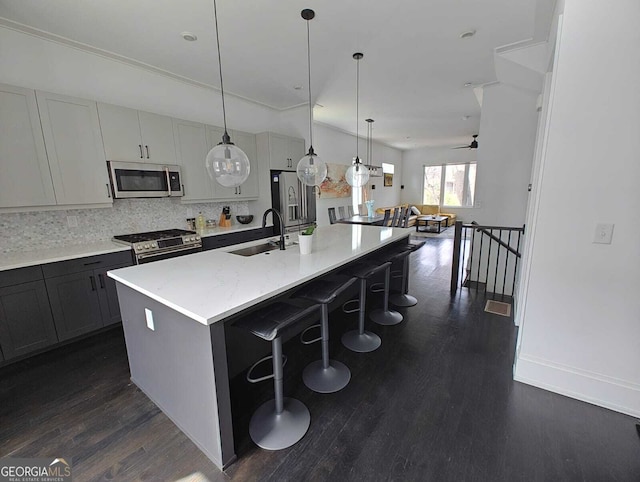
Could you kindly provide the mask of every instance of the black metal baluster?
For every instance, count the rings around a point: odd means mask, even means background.
[[[518,264],[518,256],[516,256],[513,279],[511,295],[513,297],[514,293],[516,277]],[[520,245],[521,241],[522,231],[519,231],[518,233],[517,246],[516,250],[519,254],[520,252]]]
[[[497,251],[497,255],[495,272],[494,277],[494,285],[493,289],[494,297],[494,299],[497,292],[496,291],[496,290],[498,271],[499,262],[500,258],[501,246],[498,242]],[[502,229],[499,229],[499,237],[501,241],[502,239]]]
[[[504,274],[503,281],[502,298],[500,299],[504,300],[504,296],[506,284],[506,277],[508,268],[509,256],[510,252],[507,250],[507,256],[505,264]],[[512,230],[509,230],[508,239],[508,243],[507,243],[510,247],[511,240]]]

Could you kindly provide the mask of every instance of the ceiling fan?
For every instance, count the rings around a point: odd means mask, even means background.
[[[473,138],[472,142],[469,145],[454,147],[451,149],[476,149],[478,148],[478,144],[477,139],[478,135],[477,134],[472,136]]]

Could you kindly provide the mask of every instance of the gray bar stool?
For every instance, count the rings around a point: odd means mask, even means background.
[[[319,393],[331,393],[339,391],[347,385],[351,376],[349,368],[341,362],[329,359],[329,327],[328,322],[329,312],[328,305],[355,282],[357,278],[339,275],[311,282],[296,293],[294,296],[313,301],[321,305],[321,337],[311,340],[305,340],[304,336],[309,330],[319,325],[314,325],[306,329],[301,335],[301,341],[305,344],[309,344],[322,341],[322,359],[309,364],[303,371],[303,381],[308,388]]]
[[[369,264],[365,263],[359,263],[348,269],[346,273],[359,279],[360,281],[360,291],[359,298],[346,302],[343,306],[343,312],[348,313],[359,311],[358,330],[354,330],[344,333],[341,340],[344,346],[352,351],[362,353],[374,351],[381,345],[381,340],[379,336],[374,333],[365,330],[365,316],[366,294],[367,280],[380,271],[385,270],[392,264],[389,261],[380,265]],[[357,303],[357,308],[349,308],[349,305]]]
[[[283,398],[283,360],[281,334],[283,330],[315,312],[319,308],[317,304],[303,308],[282,302],[276,302],[260,311],[252,314],[235,323],[235,326],[242,328],[263,339],[272,343],[272,355],[263,358],[254,364],[247,373],[247,379],[251,384],[273,378],[275,398],[264,403],[255,411],[250,421],[249,430],[251,438],[259,447],[269,450],[279,450],[292,446],[306,434],[310,424],[310,414],[306,406],[301,402],[292,398]],[[272,358],[273,374],[258,378],[251,377],[254,369],[260,364]]]
[[[410,254],[416,251],[424,246],[425,240],[414,244],[413,243],[403,246],[404,252],[401,251],[401,256],[404,256],[403,267],[401,274],[402,280],[401,292],[397,293],[391,294],[389,298],[390,303],[399,307],[408,307],[416,305],[418,301],[415,297],[408,294],[409,263]]]
[[[378,309],[372,310],[369,316],[375,322],[381,325],[395,325],[401,323],[403,320],[403,316],[399,312],[389,309],[389,295],[391,276],[391,269],[392,259],[384,259],[385,273],[385,280],[382,288],[379,283],[372,285],[371,290],[373,293],[384,292],[383,307]]]

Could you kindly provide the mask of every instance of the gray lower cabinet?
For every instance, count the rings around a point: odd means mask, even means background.
[[[38,280],[0,288],[0,344],[3,356],[7,360],[41,349],[58,342],[48,301],[47,292],[44,281]]]
[[[100,307],[96,277],[93,270],[51,278],[46,280],[50,303],[59,340],[63,341],[103,327],[102,314]]]
[[[121,264],[95,270],[98,282],[98,296],[100,308],[102,316],[103,325],[106,326],[117,323],[121,321],[121,316],[115,281],[107,276],[106,272],[110,270],[131,266],[131,262]]]
[[[106,271],[132,265],[130,250],[112,254],[82,258],[44,265],[43,270],[53,317],[59,340],[64,341],[75,337],[121,321],[115,282],[106,276]]]

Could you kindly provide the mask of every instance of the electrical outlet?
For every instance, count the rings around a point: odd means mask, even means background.
[[[612,236],[614,227],[614,224],[597,223],[594,235],[593,243],[602,244],[611,244],[612,240]]]
[[[145,316],[147,328],[148,328],[153,331],[155,331],[155,329],[152,310],[145,308]]]
[[[67,224],[69,228],[73,228],[78,227],[78,220],[77,216],[67,216]]]

